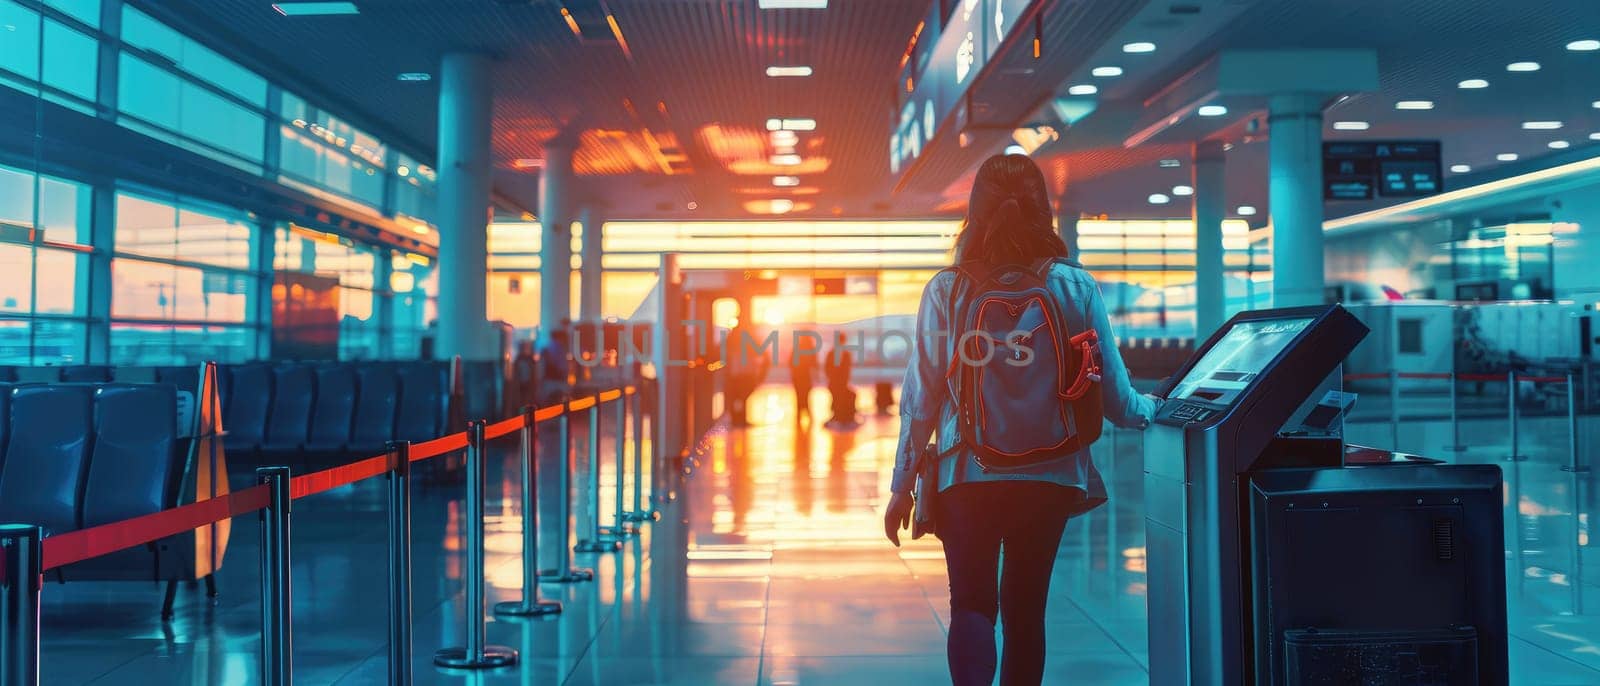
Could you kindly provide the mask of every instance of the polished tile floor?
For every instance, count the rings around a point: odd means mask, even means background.
[[[419,482],[414,506],[416,683],[623,684],[946,684],[943,653],[948,610],[942,557],[936,540],[924,539],[897,550],[882,540],[879,512],[894,448],[896,418],[872,417],[851,433],[798,422],[788,389],[767,386],[752,399],[750,428],[719,430],[684,479],[667,479],[678,497],[619,554],[576,555],[578,564],[596,569],[596,582],[543,587],[567,607],[557,619],[487,622],[489,641],[519,649],[521,665],[481,675],[438,670],[429,662],[433,649],[462,642],[459,485]],[[1398,435],[1402,448],[1463,461],[1500,463],[1506,470],[1509,600],[1514,684],[1600,684],[1600,566],[1588,542],[1588,515],[1595,511],[1593,474],[1562,471],[1570,457],[1564,416],[1528,417],[1518,421],[1520,462],[1502,461],[1510,451],[1506,416],[1475,416],[1458,424],[1466,452],[1445,451],[1455,440],[1446,412],[1403,422]],[[159,587],[149,583],[51,583],[45,593],[43,666],[45,684],[246,684],[259,680],[256,523],[239,519],[215,604],[194,587],[181,591],[174,622],[158,621]],[[1111,504],[1068,524],[1047,609],[1051,647],[1046,684],[1144,684],[1147,678],[1140,435],[1113,431],[1096,446],[1096,458],[1112,493]],[[377,480],[296,502],[294,514],[294,673],[299,684],[376,684],[386,682],[385,507],[382,482]],[[490,461],[487,528],[489,602],[519,598],[521,506],[515,500],[517,472],[503,446]],[[542,566],[553,566],[560,527],[554,478],[541,481]],[[1387,446],[1395,437],[1380,413],[1347,429],[1353,442]],[[611,425],[602,432],[601,517],[612,516]],[[541,431],[541,472],[556,474],[556,431]],[[586,453],[586,425],[580,420],[571,432],[578,455]],[[579,498],[575,526],[587,528],[592,501]],[[1409,407],[1438,399],[1406,398]],[[1585,419],[1579,436],[1594,432]]]

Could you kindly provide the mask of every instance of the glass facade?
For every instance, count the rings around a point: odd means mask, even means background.
[[[300,226],[304,218],[274,216],[270,202],[255,211],[193,196],[187,179],[140,171],[139,180],[122,179],[114,164],[82,169],[33,148],[0,151],[0,365],[73,364],[158,365],[295,357],[306,350],[278,347],[284,332],[317,330],[332,345],[317,358],[366,359],[416,356],[434,311],[437,281],[432,258],[363,236],[347,237],[338,226]],[[40,114],[20,120],[25,138],[34,126],[54,135],[103,122],[131,141],[147,137],[171,145],[174,160],[196,154],[258,178],[268,193],[311,195],[354,216],[380,218],[397,232],[431,245],[436,172],[423,162],[161,20],[153,5],[148,12],[119,0],[0,0],[0,97],[32,96]],[[293,298],[315,284],[327,284],[327,317]]]

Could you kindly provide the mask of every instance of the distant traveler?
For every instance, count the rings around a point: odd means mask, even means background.
[[[536,404],[538,400],[538,361],[532,339],[518,342],[518,350],[512,365],[512,382],[511,389],[512,401],[506,405],[508,410],[519,410],[522,406]]]
[[[811,416],[809,397],[814,384],[814,376],[817,363],[816,357],[822,352],[797,337],[794,348],[791,352],[790,369],[791,383],[795,394],[798,420],[802,417],[810,420]]]
[[[853,368],[853,356],[846,346],[846,333],[838,332],[832,349],[828,354],[824,362],[824,371],[831,397],[831,408],[832,416],[825,424],[831,428],[853,428],[858,425],[856,418],[856,392],[849,386]]]
[[[572,360],[569,342],[569,321],[563,320],[558,328],[548,332],[544,345],[540,353],[542,372],[540,382],[540,403],[546,403],[560,400],[568,394],[571,377]]]
[[[1106,492],[1088,451],[1105,418],[1122,427],[1144,428],[1154,410],[1153,400],[1134,391],[1114,342],[1099,288],[1088,272],[1068,258],[1066,247],[1054,231],[1045,178],[1029,157],[1014,154],[989,157],[978,170],[951,267],[937,273],[925,287],[917,316],[917,335],[901,393],[901,430],[885,523],[885,535],[898,547],[900,529],[911,526],[915,537],[932,530],[942,541],[949,575],[951,618],[947,641],[948,662],[954,686],[991,685],[997,668],[995,632],[997,618],[1003,618],[1004,656],[998,663],[1001,685],[1038,684],[1043,680],[1045,606],[1053,567],[1066,521],[1105,502]],[[937,446],[926,444],[937,428]],[[1002,550],[1004,589],[999,585]],[[979,333],[992,337],[986,348]]]

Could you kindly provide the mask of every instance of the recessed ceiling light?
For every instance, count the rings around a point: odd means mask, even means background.
[[[1547,143],[1547,146],[1552,149],[1565,149],[1570,147],[1570,142],[1563,140],[1554,140]]]
[[[1501,153],[1496,155],[1496,159],[1499,161],[1508,162],[1517,160],[1519,156],[1515,153]]]
[[[1091,84],[1077,84],[1069,87],[1067,92],[1071,95],[1091,95],[1098,92],[1098,88]]]
[[[1563,124],[1559,121],[1526,121],[1521,124],[1521,128],[1527,130],[1553,130],[1562,128]]]
[[[1153,193],[1148,196],[1148,202],[1151,204],[1168,204],[1171,199],[1168,195],[1160,193]]]
[[[686,205],[687,209],[692,211],[698,209],[698,203],[694,201],[689,201]]]
[[[1533,72],[1540,70],[1540,63],[1529,61],[1512,62],[1505,67],[1508,72]]]
[[[1119,76],[1123,74],[1123,68],[1116,66],[1102,66],[1091,69],[1091,75],[1095,77],[1106,78]]]
[[[1600,141],[1600,132],[1594,132],[1589,134],[1589,140],[1595,140]]]
[[[1236,213],[1241,216],[1253,216],[1258,212],[1256,207],[1248,205],[1243,205],[1236,208]]]
[[[1581,52],[1595,51],[1600,50],[1600,40],[1587,39],[1571,41],[1566,45],[1566,49],[1570,51]]]
[[[1204,117],[1213,117],[1226,115],[1228,111],[1226,107],[1221,105],[1205,105],[1198,108],[1197,115]]]
[[[346,15],[358,14],[359,10],[354,2],[342,1],[333,2],[325,1],[318,2],[282,2],[273,4],[272,8],[282,16],[313,16]]]
[[[1022,155],[1027,155],[1027,150],[1020,145],[1016,144],[1010,144],[1002,151],[1007,155],[1015,154]]]
[[[1173,196],[1192,196],[1194,193],[1194,188],[1186,185],[1178,185],[1173,187],[1171,192]]]
[[[1334,130],[1353,131],[1363,131],[1370,129],[1370,124],[1365,121],[1335,121],[1332,126]]]
[[[1600,100],[1599,100],[1592,102],[1592,107],[1596,109],[1600,109]]]
[[[1130,42],[1122,46],[1122,50],[1126,53],[1135,54],[1150,53],[1156,51],[1156,45],[1151,42]]]
[[[1467,79],[1459,82],[1458,84],[1458,88],[1465,89],[1481,89],[1489,87],[1489,82],[1484,79]]]
[[[772,185],[776,187],[794,187],[800,185],[800,179],[795,176],[777,176],[772,178]]]
[[[795,205],[794,201],[786,198],[780,198],[771,200],[771,210],[773,214],[784,214],[793,210]]]
[[[825,9],[827,6],[827,0],[759,0],[758,4],[758,8],[763,9]]]
[[[801,164],[801,159],[799,155],[795,154],[782,154],[778,155],[772,155],[769,160],[772,165],[779,166],[796,166]]]
[[[1160,159],[1158,165],[1161,168],[1176,168],[1181,167],[1181,160],[1173,158]]]
[[[766,75],[770,77],[804,77],[811,76],[814,70],[809,66],[770,66],[766,68]]]
[[[397,80],[405,82],[419,82],[431,80],[431,74],[424,72],[405,72],[397,75]]]
[[[797,119],[783,119],[781,128],[793,131],[810,131],[815,130],[817,125],[815,119],[805,118]]]
[[[1472,169],[1470,165],[1462,164],[1455,164],[1450,167],[1450,171],[1454,173],[1468,173]]]
[[[798,134],[793,131],[785,130],[781,130],[772,131],[769,135],[771,143],[775,146],[795,146],[798,142]]]
[[[1434,102],[1427,100],[1401,100],[1394,105],[1397,110],[1431,110],[1434,106]]]

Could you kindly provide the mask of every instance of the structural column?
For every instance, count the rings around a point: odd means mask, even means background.
[[[582,244],[580,278],[580,318],[584,323],[597,324],[603,319],[602,298],[603,246],[605,215],[603,209],[593,206],[585,207],[582,216]]]
[[[1194,145],[1191,171],[1192,199],[1192,217],[1196,234],[1196,287],[1195,304],[1196,340],[1204,340],[1222,324],[1226,315],[1226,286],[1224,274],[1224,254],[1222,231],[1226,202],[1223,143],[1216,140],[1200,141]]]
[[[540,180],[541,265],[540,270],[540,328],[543,336],[560,327],[563,320],[571,320],[571,271],[572,243],[571,224],[574,212],[570,198],[573,174],[572,167],[574,143],[559,137],[546,143],[544,164]]]
[[[1319,304],[1324,301],[1323,219],[1321,151],[1322,133],[1322,96],[1310,94],[1272,95],[1269,100],[1269,199],[1272,236],[1273,306],[1280,307]]]
[[[434,355],[442,360],[458,355],[467,360],[492,360],[496,354],[496,345],[487,322],[487,227],[490,204],[491,183],[492,65],[489,56],[471,53],[445,54],[441,67],[438,146],[438,218],[440,223],[438,330]]]

